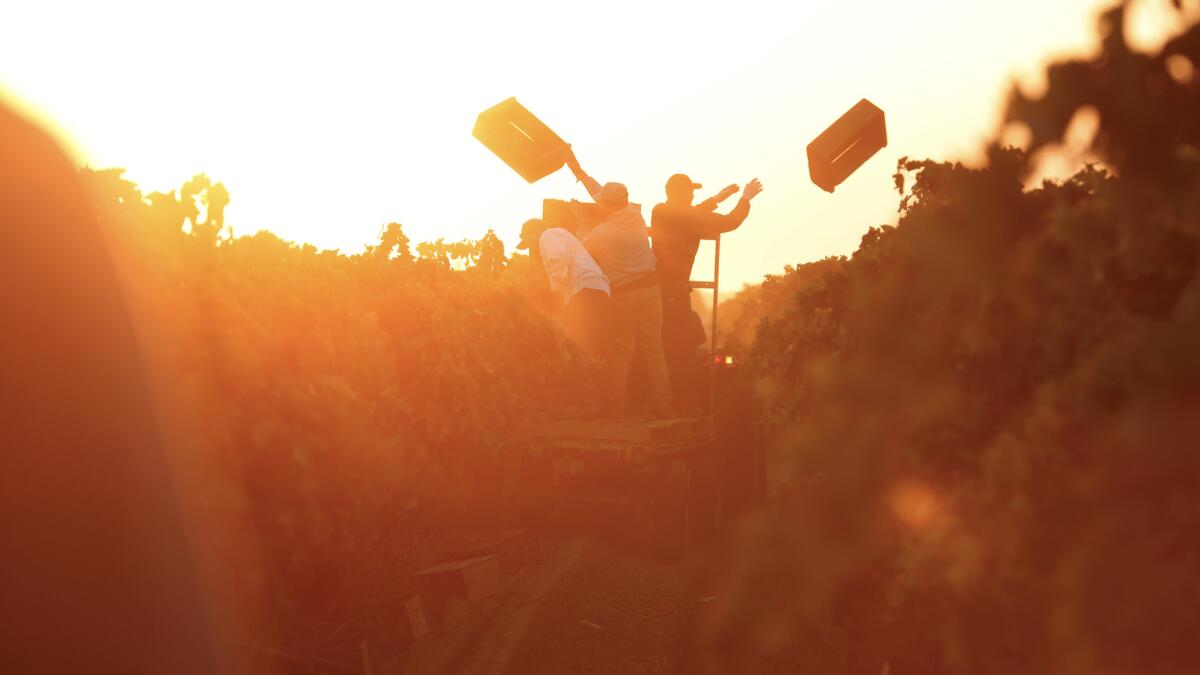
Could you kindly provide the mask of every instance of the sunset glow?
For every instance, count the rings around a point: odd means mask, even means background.
[[[267,3],[13,2],[0,13],[0,257],[4,349],[0,351],[0,541],[5,543],[3,672],[262,675],[756,673],[807,675],[1189,673],[1200,665],[1200,453],[1200,0],[765,2]]]
[[[174,189],[199,171],[225,183],[232,195],[227,221],[239,235],[267,228],[285,238],[349,252],[361,250],[388,221],[402,222],[413,240],[476,238],[491,226],[511,247],[521,221],[539,211],[542,197],[584,198],[566,170],[529,186],[469,136],[476,113],[514,95],[570,142],[599,179],[625,181],[636,202],[658,203],[666,176],[683,170],[713,190],[758,176],[767,188],[747,226],[727,239],[721,278],[729,290],[790,264],[852,252],[866,226],[895,221],[897,197],[889,180],[899,156],[973,159],[983,138],[993,135],[1007,83],[1016,76],[1036,90],[1038,67],[1050,56],[1092,51],[1098,1],[979,3],[926,2],[810,5],[610,2],[598,8],[547,2],[504,3],[356,4],[323,10],[289,4],[23,3],[8,8],[0,33],[0,93],[50,121],[73,146],[78,162],[98,167],[119,166],[147,190]],[[865,96],[887,111],[889,145],[831,196],[809,183],[803,147],[845,109]],[[1167,0],[1146,0],[1136,42],[1151,45],[1162,31],[1153,16]]]

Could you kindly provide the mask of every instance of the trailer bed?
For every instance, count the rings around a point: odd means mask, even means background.
[[[715,511],[712,471],[716,437],[711,419],[705,417],[639,421],[617,420],[564,420],[532,421],[522,424],[514,436],[525,448],[519,491],[529,513],[536,514],[535,520],[564,530],[608,530],[658,546],[677,549],[699,529],[712,528]]]
[[[614,453],[628,459],[640,460],[685,454],[711,446],[715,440],[715,434],[710,417],[678,418],[645,421],[627,420],[552,420],[527,422],[520,427],[516,435],[520,439],[545,451]]]

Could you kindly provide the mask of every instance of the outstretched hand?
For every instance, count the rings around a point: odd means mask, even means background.
[[[735,184],[731,184],[720,191],[716,196],[716,201],[720,202],[728,198],[739,191],[739,187]]]
[[[756,178],[748,182],[742,191],[742,195],[741,199],[748,202],[762,191],[762,186],[759,180]]]

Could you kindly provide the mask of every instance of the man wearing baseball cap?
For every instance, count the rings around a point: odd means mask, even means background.
[[[713,239],[740,226],[748,215],[751,201],[763,189],[757,179],[752,179],[742,190],[742,195],[736,206],[727,214],[716,213],[715,209],[720,203],[738,191],[737,185],[729,185],[716,195],[693,206],[695,191],[703,186],[681,173],[670,176],[666,184],[666,202],[655,206],[652,212],[653,249],[657,262],[662,294],[664,351],[677,410],[691,411],[700,406],[696,393],[702,390],[695,349],[704,342],[703,329],[698,329],[690,299],[691,288],[690,283],[691,272],[701,239]]]
[[[568,151],[567,164],[595,201],[599,217],[596,225],[580,233],[580,241],[599,265],[611,284],[608,327],[608,348],[609,384],[606,396],[610,412],[618,416],[625,415],[626,392],[631,368],[635,360],[644,366],[651,415],[664,418],[670,414],[670,387],[663,350],[662,333],[663,318],[658,276],[645,222],[640,205],[630,203],[627,189],[623,184],[612,182],[602,185],[583,171],[573,151]]]
[[[530,219],[523,224],[517,249],[529,251],[532,258],[543,266],[551,290],[560,298],[564,307],[563,328],[569,340],[586,355],[594,359],[600,358],[603,337],[606,327],[605,319],[610,295],[610,284],[600,268],[574,235],[564,228],[547,226],[541,219]]]

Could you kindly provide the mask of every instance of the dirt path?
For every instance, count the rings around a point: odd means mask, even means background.
[[[701,613],[712,597],[710,573],[700,561],[670,563],[653,560],[598,542],[583,540],[543,541],[544,562],[523,570],[505,581],[500,593],[485,601],[451,607],[442,625],[408,652],[402,672],[420,674],[537,674],[582,673],[617,674],[697,672],[694,647]]]

